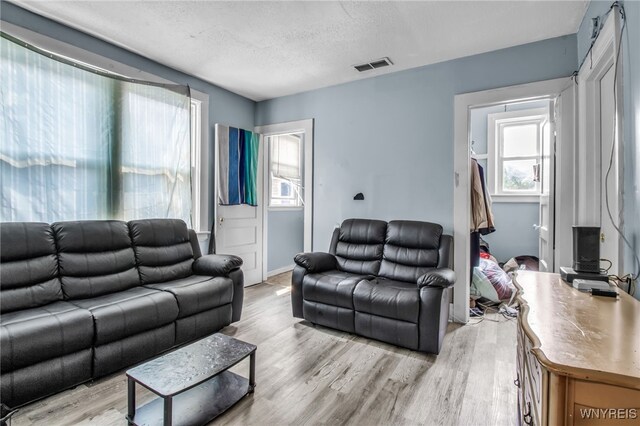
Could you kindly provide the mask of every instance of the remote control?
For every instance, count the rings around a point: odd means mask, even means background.
[[[591,292],[593,296],[600,296],[616,298],[618,294],[616,291],[612,290],[601,290],[593,288],[592,292]]]

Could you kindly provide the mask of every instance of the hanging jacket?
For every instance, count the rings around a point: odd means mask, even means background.
[[[475,159],[471,159],[471,219],[470,228],[471,232],[478,232],[485,235],[495,231],[494,221],[491,209],[491,200],[484,183],[484,171]]]

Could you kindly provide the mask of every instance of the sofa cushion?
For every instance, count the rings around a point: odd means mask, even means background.
[[[312,323],[340,330],[351,333],[355,332],[354,323],[355,313],[352,309],[335,306],[307,300],[303,300],[303,312],[304,318]]]
[[[227,304],[231,303],[233,296],[233,283],[230,278],[222,277],[214,277],[193,275],[189,277],[157,284],[149,285],[145,287],[169,292],[176,298],[179,309],[179,318],[183,318],[189,316]]]
[[[62,356],[49,359],[20,369],[5,373],[0,376],[0,394],[2,398],[2,403],[10,407],[19,406],[69,388],[91,379],[92,370],[93,348],[87,348],[76,352]],[[49,416],[45,414],[41,417],[42,422],[35,423],[52,424]]]
[[[45,306],[7,313],[3,313],[0,317],[0,365],[2,373],[25,367],[46,360],[73,353],[91,347],[94,335],[93,324],[91,313],[87,310],[78,308],[70,303],[62,301],[58,301]]]
[[[356,311],[393,319],[416,323],[418,322],[420,302],[419,290],[416,284],[409,283],[381,278],[370,280],[363,280],[358,283],[353,294],[353,304]]]
[[[165,325],[175,321],[178,316],[178,306],[175,298],[171,293],[142,287],[136,287],[131,289],[94,298],[71,301],[74,305],[89,310],[93,316],[95,331],[95,346],[100,345],[114,341]]]
[[[149,219],[128,222],[139,268],[141,280],[145,284],[150,284],[169,281],[187,277],[193,274],[192,269],[193,259],[193,250],[190,242],[188,229],[184,221],[176,219]]]
[[[0,224],[0,312],[4,313],[46,305],[63,299],[62,287],[58,277],[58,268],[56,248],[53,233],[50,226],[44,223],[35,223],[17,222]]]
[[[60,273],[63,291],[67,299],[82,299],[101,296],[107,294],[124,290],[140,285],[140,281],[128,228],[124,221],[84,221],[62,222],[52,224],[58,248]]]
[[[335,254],[340,270],[357,274],[374,275],[378,274],[383,253],[383,246],[385,241],[387,224],[383,221],[376,220],[356,219],[348,219],[342,223],[335,248]]]
[[[440,241],[442,234],[442,226],[433,223],[410,221],[390,221],[387,227],[387,232],[379,276],[401,281],[416,283],[419,276],[438,266]]]
[[[355,312],[354,324],[356,333],[360,335],[410,349],[415,350],[419,350],[419,333],[421,325],[414,323],[388,318],[362,312]]]
[[[346,272],[334,270],[320,273],[309,274],[304,276],[302,286],[303,300],[318,302],[328,305],[353,309],[353,302],[352,297],[356,284],[360,281],[367,278],[367,276],[354,274]]]

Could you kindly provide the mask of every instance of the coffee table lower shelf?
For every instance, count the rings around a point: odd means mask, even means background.
[[[231,407],[249,393],[253,392],[248,379],[228,371],[224,371],[216,376],[196,386],[173,397],[169,414],[172,418],[169,422],[165,422],[165,398],[159,397],[136,409],[133,419],[128,418],[129,424],[140,426],[162,425],[166,424],[185,425],[204,425]]]

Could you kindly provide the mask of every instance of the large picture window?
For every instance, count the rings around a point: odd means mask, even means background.
[[[0,133],[3,142],[0,148],[0,168],[2,199],[0,213],[2,221],[53,221],[92,219],[133,219],[155,217],[175,217],[191,223],[191,202],[190,115],[191,103],[187,87],[145,84],[99,73],[51,58],[17,43],[3,35],[0,41],[1,104]]]

